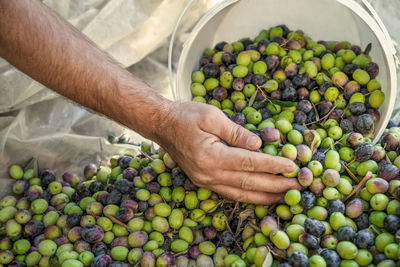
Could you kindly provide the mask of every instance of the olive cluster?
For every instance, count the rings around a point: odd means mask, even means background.
[[[400,262],[400,182],[399,178],[400,158],[400,128],[390,124],[378,144],[372,144],[373,128],[379,118],[378,108],[385,98],[376,79],[380,68],[358,47],[345,42],[315,42],[300,31],[291,32],[284,24],[261,32],[254,40],[244,39],[230,44],[223,42],[206,51],[200,61],[201,68],[193,73],[191,90],[195,101],[206,102],[222,109],[230,119],[260,136],[264,143],[259,152],[282,156],[293,160],[298,167],[294,172],[281,174],[296,180],[303,186],[303,190],[289,190],[285,195],[285,203],[269,206],[240,203],[225,199],[205,188],[199,188],[192,184],[168,153],[161,148],[156,152],[149,143],[142,142],[138,155],[124,155],[111,158],[109,166],[86,165],[81,176],[66,171],[59,180],[51,169],[24,169],[17,165],[10,166],[9,174],[15,181],[11,191],[19,197],[7,196],[0,200],[0,266],[122,267],[126,265],[148,267],[177,266],[260,267],[264,266],[295,267],[352,267],[361,266],[396,267]]]
[[[18,165],[12,165],[9,170],[9,174],[15,181],[12,188],[13,193],[22,197],[7,196],[0,200],[0,266],[51,266],[74,267],[88,266],[99,267],[105,266],[118,267],[125,264],[145,266],[180,266],[189,264],[189,257],[199,266],[209,266],[215,262],[221,265],[229,251],[233,251],[236,238],[227,224],[228,218],[224,211],[233,206],[233,202],[222,199],[210,190],[194,186],[169,155],[161,149],[156,154],[146,142],[141,144],[141,154],[136,156],[128,155],[113,157],[110,161],[111,167],[90,164],[85,166],[82,178],[70,172],[63,173],[61,181],[57,180],[54,172],[49,169],[42,169],[38,173],[33,169],[24,170]],[[266,207],[260,207],[263,211],[266,215]],[[234,219],[231,228],[235,224]]]
[[[261,32],[254,40],[246,38],[232,43],[220,42],[213,48],[205,51],[199,62],[200,69],[193,72],[191,89],[193,101],[210,104],[220,109],[234,122],[259,135],[263,142],[260,152],[292,159],[298,166],[293,173],[282,173],[283,176],[297,178],[304,190],[289,190],[285,196],[285,204],[278,205],[258,224],[262,233],[267,237],[275,258],[283,262],[277,265],[294,266],[366,266],[372,264],[383,266],[394,266],[399,259],[400,251],[394,235],[400,227],[400,214],[398,190],[399,180],[399,127],[388,128],[377,146],[372,144],[374,125],[379,121],[380,115],[378,109],[384,101],[384,94],[377,79],[379,67],[359,46],[344,42],[316,42],[300,31],[290,31],[284,24]],[[246,256],[254,254],[261,247],[257,246],[246,250]],[[248,265],[255,262],[246,257]]]

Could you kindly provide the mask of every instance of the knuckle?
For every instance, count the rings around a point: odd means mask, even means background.
[[[241,188],[245,190],[252,190],[250,191],[254,190],[254,185],[252,181],[252,179],[250,179],[250,175],[249,174],[245,174],[242,179],[241,184]]]
[[[242,135],[242,132],[240,126],[236,125],[235,124],[232,128],[231,126],[229,137],[230,135],[230,141],[232,144],[236,144],[240,139]]]
[[[252,157],[246,156],[242,159],[241,164],[241,166],[242,170],[246,171],[250,171],[250,172],[254,171],[255,167],[254,159]]]

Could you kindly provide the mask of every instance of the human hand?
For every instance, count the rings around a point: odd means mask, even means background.
[[[230,120],[218,109],[212,106],[194,102],[186,103],[171,103],[169,114],[161,124],[158,143],[167,151],[189,177],[195,185],[207,188],[233,200],[258,204],[269,204],[281,201],[286,191],[292,188],[301,188],[296,179],[273,175],[278,173],[291,172],[295,170],[295,162],[285,158],[256,152],[262,145],[261,139],[256,135]],[[223,144],[221,140],[226,141],[230,146]]]

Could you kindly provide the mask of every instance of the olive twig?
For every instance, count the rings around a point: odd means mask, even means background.
[[[187,254],[189,252],[186,250],[179,252],[175,254],[172,255],[175,257],[176,257]]]
[[[285,145],[287,142],[285,137],[281,131],[279,129],[280,137],[281,139],[283,144]]]
[[[224,199],[222,200],[220,200],[215,206],[208,209],[202,214],[197,218],[200,219],[205,216],[205,215],[209,213],[213,210],[215,210],[219,207],[225,205],[223,204],[230,203]]]
[[[133,232],[133,230],[127,225],[120,221],[114,217],[110,215],[106,215],[107,219],[108,218],[115,223],[118,224],[123,227],[127,229],[128,231]]]
[[[315,121],[305,124],[305,126],[312,125],[316,123],[318,123],[322,121],[324,121],[321,123],[324,123],[331,114],[336,108],[339,105],[337,104],[331,108],[331,109],[326,115],[319,119],[318,117],[318,113],[314,104],[312,103],[313,106],[316,113],[316,121]]]
[[[261,228],[256,225],[252,222],[250,221],[249,223],[250,227],[254,229],[255,231],[260,232],[261,232]]]
[[[392,163],[387,154],[385,154],[385,159],[387,164],[391,164]]]
[[[243,251],[240,245],[237,236],[235,239],[235,244],[239,249],[242,253]],[[233,233],[233,232],[229,225],[228,220],[226,223],[226,226],[229,232]],[[238,226],[239,228],[239,225]]]
[[[141,150],[138,151],[146,158],[149,159],[150,162],[153,161],[153,158],[151,157],[145,152]]]
[[[346,136],[342,136],[341,138],[336,141],[331,146],[331,150],[335,148],[334,147],[338,144],[345,138],[346,138]],[[349,165],[355,161],[354,159],[348,163]],[[329,150],[327,150],[322,153],[326,154]],[[350,134],[353,132],[348,133]]]
[[[321,120],[323,120],[322,123],[323,124],[326,122],[329,116],[334,111],[338,105],[339,104],[335,104],[332,108]]]
[[[352,160],[346,164],[350,165],[353,164],[356,160],[354,159]]]
[[[353,174],[346,164],[345,162],[343,165],[343,166],[352,179],[356,182],[359,183],[359,181],[357,177]]]
[[[287,45],[289,41],[293,39],[294,35],[293,33],[287,40],[280,45],[281,48]]]
[[[381,234],[381,232],[377,231],[377,229],[372,225],[371,225],[367,228],[376,234],[377,235]]]
[[[275,204],[271,205],[268,209],[268,214],[269,214],[275,209],[276,205],[277,204]]]
[[[342,200],[344,202],[346,201],[362,188],[367,181],[371,178],[372,178],[372,172],[368,171],[366,175],[364,177],[359,183],[353,190],[353,191]]]

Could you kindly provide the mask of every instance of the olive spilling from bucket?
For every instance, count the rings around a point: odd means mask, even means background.
[[[81,175],[67,172],[60,177],[50,170],[25,169],[16,164],[9,167],[10,177],[16,180],[11,190],[20,197],[6,196],[0,200],[0,266],[116,267],[123,266],[216,266],[221,267],[260,266],[345,266],[398,266],[400,254],[400,202],[399,157],[400,127],[387,128],[378,144],[372,145],[374,126],[379,120],[378,109],[385,99],[379,83],[379,67],[360,47],[346,42],[315,42],[301,31],[290,31],[284,24],[261,32],[254,40],[246,38],[232,43],[220,42],[214,48],[206,50],[200,60],[200,68],[193,72],[191,89],[194,101],[211,104],[219,108],[234,122],[259,135],[263,142],[261,152],[285,157],[294,161],[298,167],[294,172],[281,175],[298,180],[303,189],[286,191],[284,202],[269,206],[240,203],[222,198],[208,189],[194,186],[171,156],[161,148],[156,151],[149,143],[142,143],[140,155],[127,154],[111,158],[109,166],[86,165]]]

